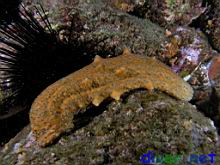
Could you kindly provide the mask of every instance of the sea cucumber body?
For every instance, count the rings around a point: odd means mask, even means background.
[[[44,146],[51,143],[63,133],[71,130],[74,126],[73,124],[74,116],[80,109],[85,108],[90,104],[97,106],[104,100],[109,97],[111,97],[116,100],[119,100],[122,94],[130,90],[140,88],[145,88],[149,90],[158,89],[167,93],[179,99],[188,101],[192,98],[193,92],[192,88],[166,66],[160,62],[152,58],[139,56],[139,55],[132,54],[127,50],[125,50],[122,55],[113,58],[103,59],[97,55],[93,63],[59,80],[44,90],[36,99],[31,107],[30,116],[31,127],[34,135],[39,145]]]

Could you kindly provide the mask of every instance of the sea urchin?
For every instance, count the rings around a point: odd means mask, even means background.
[[[3,97],[0,109],[0,120],[11,116],[17,112],[29,108],[34,98],[46,87],[57,80],[90,63],[94,56],[91,49],[83,43],[76,39],[69,42],[64,42],[59,39],[57,32],[52,29],[48,20],[47,17],[41,15],[40,13],[46,14],[41,7],[41,12],[37,10],[42,22],[37,21],[34,16],[23,7],[19,11],[19,15],[11,20],[10,24],[6,21],[1,23],[0,28],[0,91],[3,91]]]

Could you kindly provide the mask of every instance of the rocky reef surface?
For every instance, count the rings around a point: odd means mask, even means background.
[[[27,164],[31,165],[38,164],[123,164],[136,164],[140,163],[140,157],[149,150],[153,150],[158,154],[181,154],[182,158],[178,163],[183,164],[187,162],[186,157],[194,153],[219,153],[218,149],[218,135],[212,121],[196,110],[196,108],[187,102],[179,101],[159,92],[148,92],[144,90],[138,90],[125,94],[121,100],[112,102],[106,106],[104,104],[98,108],[87,110],[87,112],[78,116],[78,118],[81,128],[79,128],[72,133],[65,135],[53,145],[43,148],[39,147],[36,143],[33,136],[30,132],[29,126],[20,133],[9,143],[5,146],[1,153],[0,159],[2,164]],[[216,157],[215,161],[219,161]]]

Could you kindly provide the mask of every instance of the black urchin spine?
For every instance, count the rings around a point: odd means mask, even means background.
[[[95,54],[93,54],[91,49],[86,46],[86,43],[81,43],[77,40],[68,39],[67,44],[58,39],[58,35],[51,27],[48,18],[40,14],[41,12],[36,8],[35,8],[42,21],[41,23],[34,18],[33,14],[29,12],[23,7],[19,10],[19,15],[13,19],[10,23],[6,21],[0,24],[0,88],[4,95],[2,100],[0,99],[1,104],[0,107],[0,120],[7,118],[22,110],[30,108],[32,102],[42,90],[57,80],[83,67],[91,62]],[[45,12],[41,6],[42,13],[45,14]],[[86,56],[85,52],[91,54]]]

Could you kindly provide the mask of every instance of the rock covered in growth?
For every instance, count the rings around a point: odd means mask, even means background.
[[[74,117],[80,109],[84,109],[91,104],[98,106],[105,100],[110,97],[116,100],[119,100],[122,94],[134,89],[143,88],[150,90],[157,89],[163,91],[176,98],[188,101],[192,98],[193,94],[192,88],[166,66],[155,59],[132,54],[126,48],[121,56],[112,58],[104,59],[96,55],[94,62],[62,79],[49,86],[40,94],[34,102],[31,108],[30,115],[31,128],[40,146],[44,146],[51,143],[55,139],[65,132],[75,127],[73,124]]]
[[[205,3],[207,3],[200,0],[159,0],[161,1],[155,0],[110,0],[111,4],[115,7],[121,10],[140,17],[143,18],[147,18],[154,22],[156,22],[162,26],[169,27],[175,25],[186,25],[190,24],[193,20],[197,18],[206,11],[207,7]]]
[[[202,64],[204,64],[217,54],[211,47],[202,31],[187,27],[178,26],[178,27],[173,28],[169,31],[167,31],[167,35],[169,39],[169,41],[164,44],[165,50],[162,54],[161,58],[165,61],[166,61],[173,71],[177,73],[182,77],[188,76],[190,74],[196,70]],[[204,86],[206,80],[198,80],[197,86]],[[194,85],[196,84],[192,84],[190,85]]]
[[[197,19],[194,21],[193,25],[194,27],[202,29],[204,33],[208,36],[210,43],[214,49],[220,51],[220,14],[220,1],[218,0],[211,0],[207,1],[208,10]]]
[[[107,107],[103,106],[96,109],[91,109],[83,116],[78,119],[81,124],[81,128],[70,134],[62,137],[56,144],[45,148],[39,148],[35,142],[27,129],[21,132],[18,136],[5,146],[0,155],[0,161],[2,165],[26,164],[30,165],[49,164],[64,164],[68,165],[77,164],[140,164],[140,156],[148,151],[148,149],[154,150],[156,154],[175,154],[188,156],[193,153],[198,154],[207,154],[211,153],[220,154],[216,149],[220,148],[217,144],[217,132],[211,121],[196,110],[193,106],[186,102],[174,99],[162,93],[141,90],[131,92],[118,101],[111,102]],[[181,161],[180,165],[186,165],[188,162]],[[215,159],[216,164],[220,161]]]
[[[109,1],[97,0],[87,1],[89,0],[76,0],[72,1],[58,0],[32,0],[30,4],[28,0],[24,0],[22,1],[27,8],[35,10],[33,6],[41,4],[46,12],[49,20],[54,30],[55,29],[61,33],[61,37],[65,39],[70,36],[73,38],[77,36],[79,40],[93,42],[104,40],[98,43],[94,48],[94,52],[98,53],[99,52],[104,52],[111,55],[115,55],[119,54],[123,51],[124,47],[129,47],[135,53],[139,54],[143,54],[151,56],[155,55],[156,56],[162,51],[161,47],[161,43],[166,40],[165,34],[165,30],[159,26],[146,19],[144,20],[130,15],[126,13],[111,7],[109,4]],[[71,39],[69,42],[72,43]]]

